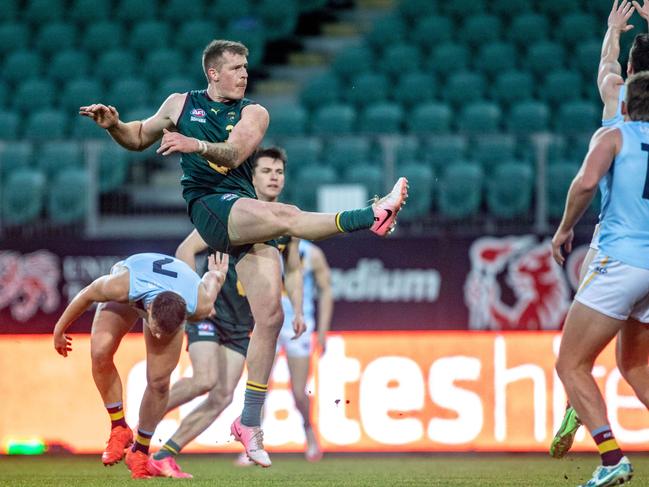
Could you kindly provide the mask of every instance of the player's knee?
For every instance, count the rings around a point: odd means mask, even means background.
[[[112,343],[106,342],[92,342],[91,347],[91,358],[92,366],[99,369],[113,366],[113,358],[115,349]]]
[[[301,212],[299,208],[293,205],[285,204],[275,205],[273,212],[276,222],[277,227],[278,226],[281,233],[289,233],[295,224]]]
[[[208,375],[202,375],[194,378],[193,384],[196,395],[202,395],[211,391],[212,391],[217,383],[217,379],[216,375],[212,376]]]
[[[148,378],[147,383],[148,388],[155,394],[160,395],[168,394],[170,387],[170,376],[155,376]]]

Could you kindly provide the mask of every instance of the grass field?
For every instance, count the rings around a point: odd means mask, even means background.
[[[148,486],[168,486],[172,483],[186,483],[196,486],[276,486],[280,487],[307,486],[423,486],[493,487],[514,486],[520,487],[577,486],[589,478],[598,461],[597,454],[572,456],[560,461],[541,455],[486,455],[473,454],[448,456],[434,455],[400,456],[328,456],[317,464],[309,464],[298,456],[273,455],[274,464],[269,470],[256,467],[238,468],[232,465],[233,457],[229,455],[202,456],[180,456],[179,463],[183,469],[195,475],[192,481],[164,479],[142,481]],[[0,457],[0,486],[62,486],[81,485],[93,487],[113,486],[136,482],[130,480],[129,473],[123,463],[107,469],[103,467],[98,456]],[[631,457],[637,474],[631,486],[649,485],[649,458],[640,453]]]

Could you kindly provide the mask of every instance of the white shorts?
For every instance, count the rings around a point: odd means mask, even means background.
[[[293,316],[287,314],[282,328],[279,335],[277,345],[277,351],[284,349],[287,356],[294,357],[306,357],[311,355],[312,351],[312,335],[315,328],[315,319],[305,317],[306,330],[301,336],[294,340],[292,338],[294,335],[292,324]]]
[[[599,250],[590,265],[587,274],[574,299],[586,306],[605,315],[618,320],[626,320],[631,317],[642,323],[649,323],[649,270],[628,265],[604,255]]]
[[[593,234],[589,247],[594,250],[599,250],[599,244],[598,246],[599,238],[599,233],[600,227],[599,223],[595,226]]]

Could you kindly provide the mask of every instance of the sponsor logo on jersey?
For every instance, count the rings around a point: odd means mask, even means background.
[[[570,306],[570,289],[564,277],[562,269],[554,262],[549,238],[539,243],[535,236],[512,236],[502,238],[488,237],[480,238],[473,243],[470,250],[471,269],[464,284],[465,302],[469,310],[469,328],[474,329],[492,329],[496,330],[519,329],[530,330],[559,329]]]
[[[224,194],[221,198],[222,201],[228,201],[239,198],[238,197],[238,195],[230,193],[226,194]]]
[[[190,115],[190,120],[192,121],[196,121],[202,123],[206,123],[206,113],[203,109],[195,108],[191,110]]]

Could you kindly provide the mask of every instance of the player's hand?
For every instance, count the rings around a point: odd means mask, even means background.
[[[212,254],[208,256],[208,270],[213,271],[218,271],[226,275],[228,270],[229,260],[229,255],[221,252],[216,251]]]
[[[635,9],[639,14],[642,18],[649,22],[649,1],[645,0],[643,1],[643,5],[641,7],[639,3],[639,2],[634,0],[633,2],[632,2]]]
[[[610,14],[608,20],[608,27],[619,31],[620,32],[627,32],[635,27],[631,24],[626,23],[633,13],[634,7],[637,3],[635,1],[632,3],[626,0],[624,0],[618,5],[618,0],[615,0]]]
[[[177,132],[172,132],[165,128],[163,131],[163,135],[160,146],[155,153],[161,154],[164,156],[177,152],[182,153],[191,153],[199,151],[199,142],[197,139],[183,135]]]
[[[293,324],[294,336],[290,340],[294,340],[300,337],[306,330],[306,325],[302,314],[296,314],[293,320],[292,326]]]
[[[72,341],[72,337],[68,335],[55,333],[54,336],[54,347],[57,352],[64,357],[67,357],[68,353],[72,351],[72,347],[71,343]]]
[[[555,260],[559,265],[564,265],[565,259],[563,252],[564,250],[567,254],[572,251],[572,244],[574,236],[574,231],[572,230],[567,231],[558,229],[552,239],[552,250],[553,256]]]
[[[119,114],[115,107],[108,105],[108,106],[101,104],[93,104],[88,106],[83,106],[79,108],[79,114],[91,118],[96,124],[105,129],[109,129],[117,126],[119,122]]]

